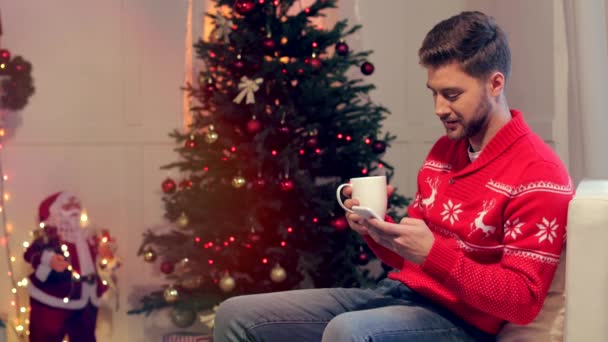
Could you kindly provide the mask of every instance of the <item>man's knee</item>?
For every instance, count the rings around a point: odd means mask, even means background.
[[[333,341],[334,342],[338,341],[342,342],[353,341],[351,342],[360,341],[366,341],[365,323],[361,321],[362,316],[357,314],[357,312],[347,312],[337,316],[330,321],[324,331],[322,341],[325,342]]]
[[[224,328],[241,313],[242,313],[245,308],[239,303],[241,301],[241,297],[239,296],[237,297],[232,297],[225,300],[220,304],[216,312],[215,319],[215,327],[220,328]]]

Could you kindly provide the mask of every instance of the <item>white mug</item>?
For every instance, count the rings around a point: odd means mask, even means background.
[[[348,186],[352,187],[352,193],[351,198],[359,200],[359,206],[369,208],[376,214],[381,217],[386,216],[387,206],[387,187],[386,176],[371,176],[367,177],[351,178],[350,183],[342,184],[337,188],[337,199],[340,206],[347,212],[354,213],[351,209],[346,208],[341,198],[341,192],[343,188]]]

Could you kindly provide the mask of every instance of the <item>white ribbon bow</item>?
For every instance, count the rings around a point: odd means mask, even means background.
[[[242,101],[246,96],[246,104],[251,104],[255,103],[254,92],[258,91],[260,87],[258,86],[263,82],[263,78],[259,78],[252,80],[245,76],[243,76],[238,86],[239,89],[241,89],[240,93],[234,98],[234,102],[238,104],[242,102]]]
[[[229,43],[229,35],[232,31],[233,22],[220,14],[216,18],[216,24],[217,26],[215,30],[215,37],[219,40],[223,40],[225,44],[226,43]]]
[[[211,313],[204,315],[200,315],[199,320],[200,318],[201,323],[205,324],[208,328],[212,329],[214,326],[214,321],[217,309],[218,309],[218,306],[217,305],[212,308]]]

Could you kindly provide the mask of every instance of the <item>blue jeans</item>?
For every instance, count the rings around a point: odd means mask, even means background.
[[[416,293],[400,282],[384,278],[375,289],[340,288],[300,290],[233,297],[221,303],[215,316],[214,342],[259,341],[295,342],[304,341],[343,342],[347,341],[376,342],[401,341],[433,342],[450,341],[494,341],[494,337],[471,326],[446,310],[432,303]]]

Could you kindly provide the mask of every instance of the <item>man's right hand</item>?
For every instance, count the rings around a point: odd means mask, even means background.
[[[54,254],[50,261],[50,266],[54,271],[59,272],[63,272],[68,268],[69,264],[62,255],[58,254]]]
[[[354,213],[346,212],[345,216],[350,227],[357,232],[362,235],[368,235],[365,219],[358,215]],[[350,198],[352,194],[352,187],[343,187],[342,194],[349,199],[344,201],[344,205],[349,209],[359,204],[358,200]],[[392,196],[395,188],[391,185],[387,185],[387,195],[388,197]]]

